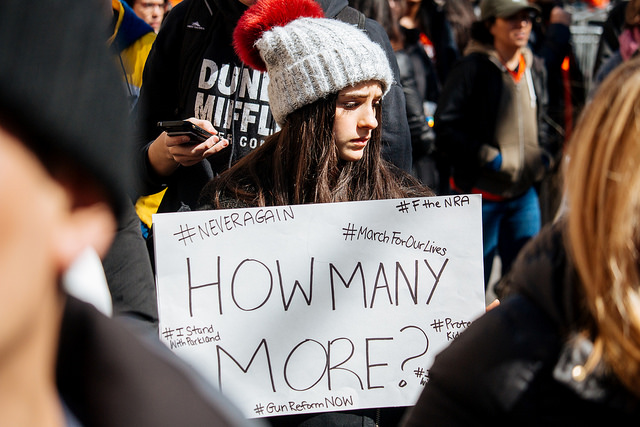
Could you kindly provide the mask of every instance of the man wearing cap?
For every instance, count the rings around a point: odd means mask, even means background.
[[[105,43],[107,24],[100,1],[3,0],[0,4],[0,198],[0,328],[0,426],[63,426],[98,425],[109,426],[248,425],[225,400],[208,391],[165,349],[156,344],[142,342],[114,320],[106,318],[93,307],[64,293],[61,283],[64,272],[88,246],[103,256],[109,248],[117,224],[116,217],[124,212],[126,199],[123,192],[132,176],[130,138],[127,127],[127,107],[120,80]]]
[[[436,145],[447,156],[452,168],[450,183],[453,192],[482,194],[483,232],[485,287],[489,285],[494,256],[499,254],[502,264],[502,275],[507,272],[522,246],[539,231],[541,222],[539,202],[534,185],[541,180],[549,169],[558,149],[547,136],[546,105],[546,75],[543,61],[534,57],[527,45],[532,27],[532,21],[539,9],[525,0],[483,0],[480,5],[481,20],[473,24],[471,41],[465,52],[465,56],[452,71],[440,96],[435,118]]]

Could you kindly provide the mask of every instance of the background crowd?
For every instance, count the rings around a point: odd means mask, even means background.
[[[640,100],[640,1],[482,0],[133,0],[89,1],[79,6],[67,0],[51,8],[30,1],[39,12],[26,17],[23,2],[8,0],[0,5],[0,179],[6,201],[27,191],[36,211],[55,218],[46,228],[31,227],[9,206],[2,208],[0,217],[6,218],[0,250],[0,296],[11,282],[32,284],[22,293],[6,292],[0,316],[9,326],[0,328],[0,403],[0,425],[177,425],[181,401],[193,411],[187,425],[243,425],[249,422],[160,345],[154,280],[153,213],[474,193],[482,195],[484,280],[488,303],[496,297],[502,302],[477,321],[435,360],[430,383],[414,408],[384,408],[266,419],[270,425],[457,425],[566,423],[569,414],[580,413],[586,421],[603,415],[627,424],[638,411],[640,392],[640,345],[638,191],[637,113]],[[188,120],[212,133],[204,142],[166,134],[157,123],[170,120]],[[33,255],[12,230],[30,231],[44,248]],[[16,271],[28,259],[44,273],[23,278]],[[143,394],[148,386],[178,383],[166,393]],[[20,376],[31,363],[38,367],[28,388]],[[90,300],[118,322],[112,322],[80,300]],[[587,32],[593,36],[587,50],[577,44]],[[96,304],[103,287],[108,290],[107,304]],[[127,355],[104,349],[127,345]],[[285,35],[305,48],[289,49]],[[314,57],[312,65],[300,65],[299,57]],[[25,183],[22,189],[7,186],[10,180]],[[36,401],[40,412],[26,408]]]

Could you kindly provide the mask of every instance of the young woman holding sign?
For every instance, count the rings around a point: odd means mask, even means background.
[[[370,40],[366,34],[353,26],[333,19],[324,19],[322,9],[313,1],[295,1],[259,0],[240,20],[234,34],[235,47],[241,59],[255,69],[268,71],[270,82],[268,90],[272,113],[281,130],[266,139],[265,144],[207,185],[201,194],[200,204],[204,209],[350,201],[433,195],[431,191],[412,177],[381,159],[380,102],[393,83],[392,72],[382,48]]]
[[[410,176],[381,159],[380,102],[393,83],[391,68],[382,48],[356,27],[333,19],[325,19],[321,8],[312,0],[259,0],[242,17],[234,33],[234,44],[241,59],[251,67],[268,72],[270,80],[268,91],[272,113],[281,130],[266,139],[265,143],[207,185],[201,193],[200,208],[209,209],[335,202],[426,196],[433,195],[432,191]],[[404,408],[373,409],[316,414],[281,416],[270,420],[277,426],[311,425],[334,426],[391,425],[397,425]]]

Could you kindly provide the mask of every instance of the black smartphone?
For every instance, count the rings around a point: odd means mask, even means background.
[[[158,126],[170,136],[188,135],[192,141],[199,142],[204,141],[213,135],[204,129],[186,120],[179,120],[177,121],[162,121],[158,122]]]

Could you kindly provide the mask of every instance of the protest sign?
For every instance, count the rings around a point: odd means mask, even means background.
[[[453,196],[176,213],[153,215],[160,336],[162,341],[237,404],[247,417],[256,417],[414,404],[428,377],[428,370],[435,355],[485,310],[482,253],[481,197],[476,195]]]

